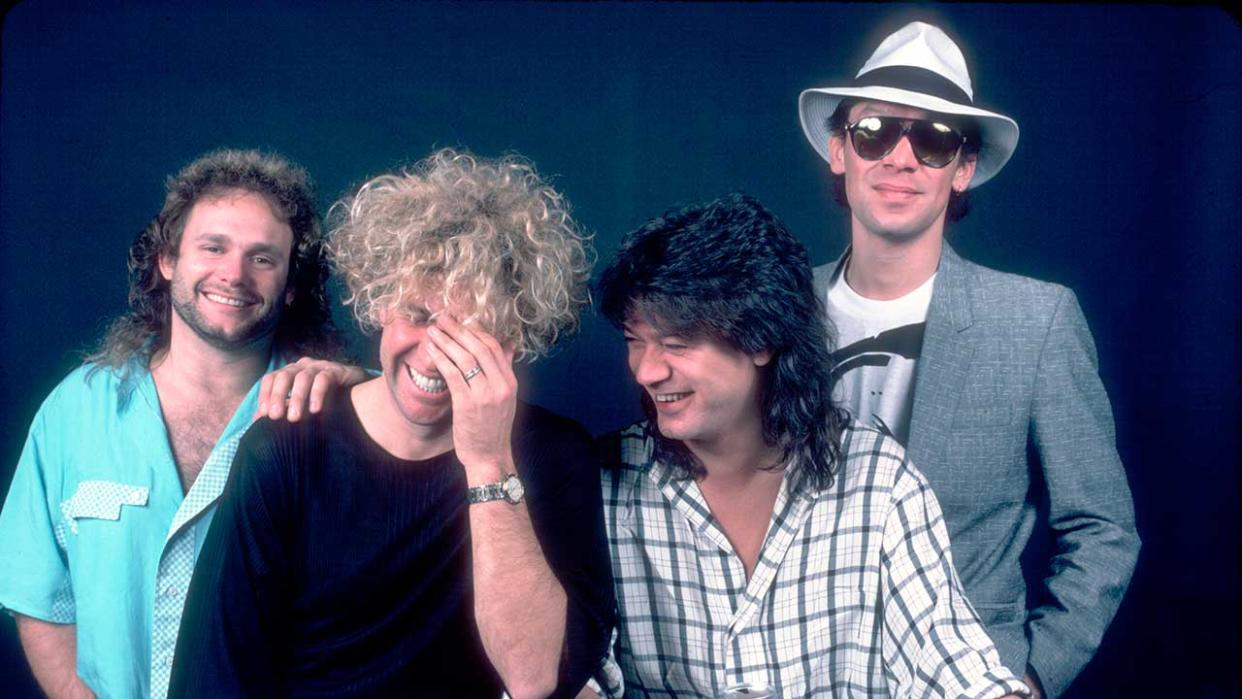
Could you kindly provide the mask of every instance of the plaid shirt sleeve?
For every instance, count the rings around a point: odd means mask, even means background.
[[[1001,664],[998,653],[966,597],[952,563],[948,534],[938,502],[923,476],[903,462],[893,486],[891,506],[884,523],[881,562],[882,656],[890,678],[893,697],[968,697],[974,699],[991,699],[1011,695],[1030,696],[1026,685]]]
[[[607,655],[602,659],[600,666],[593,677],[589,680],[587,687],[598,694],[601,698],[618,699],[624,695],[624,682],[620,667],[616,660],[614,652],[618,631],[614,628],[612,633]]]

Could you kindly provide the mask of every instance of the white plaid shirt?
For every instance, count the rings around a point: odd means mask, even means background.
[[[695,481],[677,479],[673,470],[652,458],[653,443],[641,422],[620,433],[620,466],[603,471],[603,495],[619,612],[613,654],[602,670],[606,694],[629,696],[714,696],[730,684],[769,684],[780,697],[970,697],[980,699],[1027,693],[1025,685],[1005,667],[962,590],[951,561],[948,538],[939,506],[924,477],[909,464],[899,443],[873,430],[857,427],[843,434],[844,463],[831,487],[821,492],[802,487],[796,469],[785,473],[759,560],[748,582],[740,559],[718,525]]]

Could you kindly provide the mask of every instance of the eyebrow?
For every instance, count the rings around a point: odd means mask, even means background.
[[[694,338],[682,333],[672,332],[663,332],[653,326],[653,330],[655,331],[656,339],[663,341],[672,339],[679,340],[688,344],[694,342]],[[629,335],[637,337],[638,333],[634,331],[628,323],[621,325],[621,329],[624,335]]]
[[[633,326],[628,323],[626,323],[621,326],[621,332],[625,335],[637,336],[638,333],[634,330]]]

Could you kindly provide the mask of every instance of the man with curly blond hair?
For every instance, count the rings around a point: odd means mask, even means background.
[[[410,172],[376,177],[334,208],[330,249],[360,325],[379,330],[381,375],[339,396],[320,418],[298,424],[260,421],[242,441],[228,491],[203,550],[192,585],[171,684],[173,696],[415,696],[494,697],[574,696],[604,654],[614,609],[595,460],[587,431],[572,421],[518,401],[513,362],[543,355],[575,322],[587,299],[588,252],[564,200],[521,158],[488,160],[445,149],[423,160]]]

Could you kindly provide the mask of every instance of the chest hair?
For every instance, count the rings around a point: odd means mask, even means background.
[[[175,401],[162,406],[171,448],[183,488],[183,492],[188,493],[214,447],[234,413],[236,406],[223,402],[212,402],[202,403]]]

